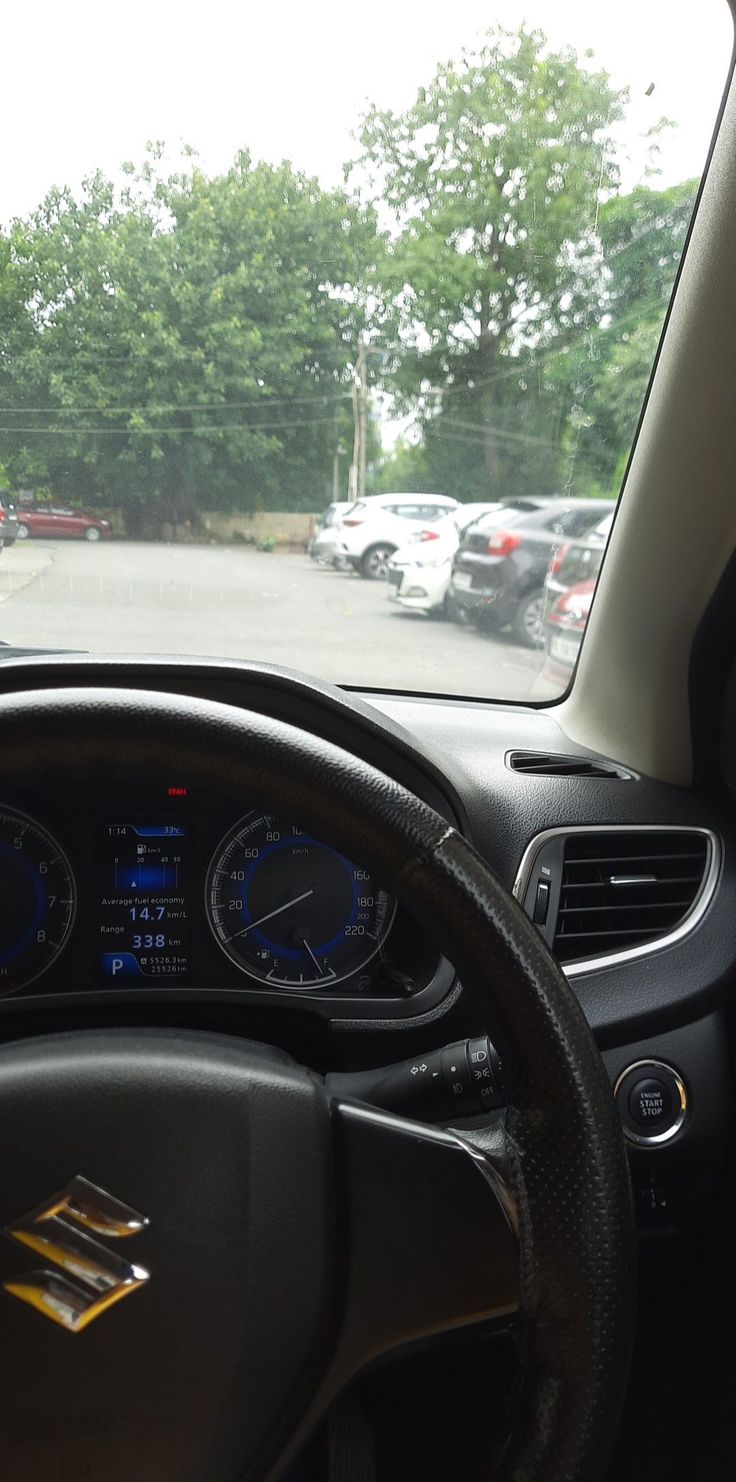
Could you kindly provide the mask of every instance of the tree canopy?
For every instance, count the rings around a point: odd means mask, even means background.
[[[385,201],[394,215],[393,243],[384,260],[383,282],[403,351],[395,380],[403,396],[422,400],[425,439],[441,462],[441,442],[477,448],[475,494],[509,486],[509,464],[517,465],[527,414],[516,376],[534,353],[566,340],[586,322],[595,285],[598,217],[602,195],[616,190],[619,175],[610,133],[625,111],[626,94],[612,87],[606,73],[587,69],[570,49],[550,51],[541,33],[521,28],[516,34],[496,29],[481,50],[439,67],[434,78],[402,115],[371,108],[361,124],[359,169],[369,169],[376,199]],[[555,410],[537,406],[532,417],[540,448],[554,431]]]
[[[338,435],[350,429],[350,358],[365,321],[364,299],[377,237],[372,211],[358,208],[343,191],[326,192],[288,165],[256,164],[242,152],[226,175],[210,179],[198,168],[163,179],[152,160],[120,190],[99,173],[86,182],[78,199],[68,190],[51,192],[30,221],[16,223],[3,245],[15,281],[0,302],[0,387],[7,407],[2,449],[16,483],[48,483],[55,492],[124,502],[130,514],[153,505],[172,520],[209,508],[313,507],[324,499],[326,470]]]
[[[72,502],[123,507],[130,532],[152,522],[194,519],[208,510],[317,509],[329,499],[336,447],[352,445],[354,362],[363,336],[370,380],[406,427],[393,452],[382,453],[370,420],[372,488],[433,488],[470,500],[526,492],[613,493],[630,445],[691,213],[696,182],[657,189],[656,176],[622,193],[619,130],[628,98],[589,57],[550,47],[541,32],[523,27],[514,32],[493,29],[479,48],[441,66],[403,113],[368,107],[342,189],[328,189],[287,162],[268,165],[241,150],[227,172],[209,176],[192,153],[169,175],[155,146],[141,166],[126,165],[117,182],[95,172],[79,190],[53,189],[35,212],[0,235],[0,468],[12,487],[41,489]]]

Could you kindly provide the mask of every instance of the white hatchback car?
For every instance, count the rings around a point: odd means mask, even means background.
[[[450,615],[451,594],[449,590],[453,559],[465,530],[482,517],[497,516],[500,525],[507,517],[511,508],[536,509],[547,501],[530,497],[502,503],[498,501],[462,505],[433,524],[413,532],[406,544],[397,550],[387,564],[387,597],[407,609],[426,612],[436,616]]]
[[[443,495],[386,493],[367,497],[353,504],[340,519],[335,557],[337,563],[350,566],[366,579],[380,579],[386,576],[388,560],[397,548],[406,543],[409,522],[430,525],[446,516],[458,507],[458,500]]]

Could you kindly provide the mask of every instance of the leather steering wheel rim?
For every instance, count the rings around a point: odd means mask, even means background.
[[[510,1177],[519,1210],[523,1332],[521,1384],[517,1411],[497,1476],[507,1482],[592,1482],[604,1474],[620,1415],[628,1373],[635,1313],[635,1241],[626,1153],[608,1080],[583,1013],[562,974],[524,913],[470,845],[429,807],[367,763],[290,725],[213,702],[145,691],[89,688],[22,693],[0,700],[0,762],[5,779],[36,778],[51,769],[92,786],[98,777],[185,776],[190,786],[215,784],[236,803],[267,803],[373,871],[427,928],[457,971],[465,990],[473,994],[504,1066]]]

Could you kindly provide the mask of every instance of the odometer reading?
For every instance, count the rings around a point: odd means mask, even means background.
[[[0,993],[8,993],[31,982],[49,969],[65,945],[73,924],[76,907],[76,892],[71,868],[59,844],[35,821],[23,815],[3,810],[0,814]]]
[[[395,901],[375,883],[369,872],[351,863],[336,851],[292,825],[267,814],[251,813],[239,822],[217,848],[208,872],[206,891],[207,914],[217,942],[238,968],[269,986],[296,989],[328,989],[348,977],[359,973],[381,948],[395,913]]]

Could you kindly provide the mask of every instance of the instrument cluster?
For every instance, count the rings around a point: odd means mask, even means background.
[[[37,797],[22,797],[22,807],[0,799],[0,997],[21,993],[167,991],[216,988],[250,994],[299,996],[333,1003],[338,999],[425,1001],[429,989],[449,986],[437,951],[372,873],[277,813],[260,809],[236,810],[220,799],[193,796],[185,785],[142,792],[139,805],[118,812],[111,796],[68,812]]]

